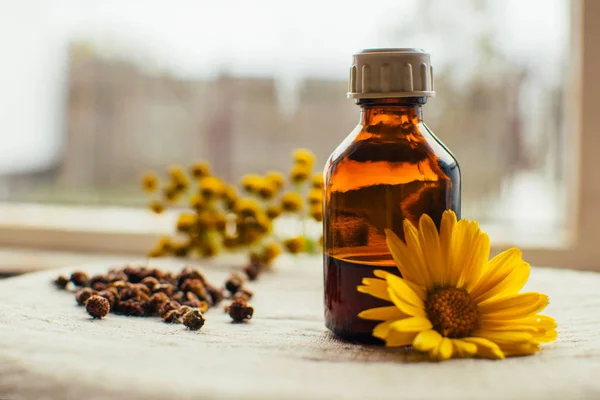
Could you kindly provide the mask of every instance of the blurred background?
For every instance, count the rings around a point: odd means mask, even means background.
[[[457,156],[463,173],[463,215],[503,232],[531,241],[531,228],[558,243],[562,232],[568,228],[570,194],[574,189],[569,174],[572,141],[567,140],[569,128],[567,92],[570,82],[573,0],[380,0],[366,8],[363,1],[278,1],[118,0],[30,0],[0,1],[0,122],[0,203],[11,205],[36,204],[66,207],[122,207],[133,211],[144,207],[148,200],[139,187],[140,176],[147,170],[163,170],[169,165],[207,159],[224,180],[235,181],[244,173],[288,168],[292,149],[303,146],[314,150],[321,164],[358,122],[359,108],[345,97],[352,54],[365,47],[420,47],[432,54],[437,95],[424,108],[426,123]],[[0,218],[9,218],[12,229],[20,222],[14,214]]]

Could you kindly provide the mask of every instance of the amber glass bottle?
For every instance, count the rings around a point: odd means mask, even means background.
[[[423,122],[422,107],[434,92],[428,53],[413,49],[366,50],[355,55],[351,72],[349,97],[353,97],[362,109],[359,124],[332,154],[325,167],[324,226],[324,260],[325,316],[326,326],[337,335],[347,339],[372,342],[371,332],[376,323],[357,318],[357,314],[362,310],[391,304],[356,291],[363,277],[372,277],[373,269],[382,269],[399,274],[386,245],[384,229],[390,228],[403,239],[403,221],[406,217],[415,224],[423,213],[429,214],[438,225],[444,210],[453,209],[460,218],[460,171],[456,159]]]

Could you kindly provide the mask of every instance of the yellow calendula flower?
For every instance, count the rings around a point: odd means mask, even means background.
[[[386,229],[388,246],[402,276],[379,270],[374,271],[376,278],[364,278],[357,291],[394,303],[389,306],[365,310],[358,315],[364,319],[382,321],[373,329],[373,336],[384,340],[390,347],[412,345],[416,350],[427,353],[433,359],[444,360],[454,357],[482,357],[500,359],[505,357],[533,354],[539,350],[541,343],[554,341],[557,337],[556,323],[552,317],[538,314],[548,305],[548,296],[534,292],[519,293],[529,278],[530,269],[518,249],[510,249],[488,261],[490,249],[489,237],[479,229],[477,222],[462,219],[458,222],[453,211],[444,211],[439,233],[432,219],[426,215],[421,216],[418,229],[406,219],[404,223],[405,243],[392,232]]]
[[[283,187],[285,182],[285,178],[283,174],[281,172],[277,171],[268,171],[265,176],[265,180],[271,183],[272,184],[279,190]]]
[[[292,182],[297,184],[305,181],[309,178],[310,174],[311,170],[310,172],[311,167],[303,164],[297,164],[295,165],[294,165],[290,173],[290,179]]]
[[[210,175],[211,171],[210,169],[210,165],[206,162],[201,161],[195,163],[190,167],[190,171],[193,177],[197,179],[198,179],[206,177]]]
[[[313,165],[316,159],[316,157],[313,152],[307,149],[301,149],[303,148],[299,149],[296,149],[293,154],[294,160],[295,163],[298,164],[312,168]]]
[[[158,187],[158,178],[152,173],[146,173],[142,178],[142,186],[143,190],[149,193],[155,192]]]
[[[298,193],[294,192],[289,192],[284,194],[281,198],[282,209],[289,212],[293,212],[301,210],[303,205],[302,197]]]

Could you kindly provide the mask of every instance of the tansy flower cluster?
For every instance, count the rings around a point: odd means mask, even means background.
[[[278,171],[269,171],[263,175],[249,174],[242,177],[239,188],[224,182],[212,174],[210,165],[205,162],[197,162],[189,167],[171,166],[168,170],[168,180],[162,181],[153,173],[146,174],[142,179],[142,188],[153,197],[148,207],[155,213],[162,213],[167,207],[189,208],[179,214],[176,225],[177,237],[163,237],[149,253],[150,257],[174,256],[181,257],[212,257],[224,249],[246,249],[250,251],[252,262],[269,265],[285,250],[293,254],[314,249],[316,244],[304,235],[279,240],[273,229],[273,224],[276,219],[287,216],[322,221],[323,180],[320,173],[312,173],[316,158],[310,150],[298,149],[293,154],[293,164],[288,176]]]

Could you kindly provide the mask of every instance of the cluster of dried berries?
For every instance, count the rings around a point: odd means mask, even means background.
[[[273,221],[282,215],[295,215],[299,218],[309,218],[322,222],[323,179],[320,173],[312,174],[316,158],[309,149],[297,149],[293,155],[294,163],[287,177],[279,171],[270,171],[263,175],[251,174],[245,175],[240,182],[241,194],[234,185],[225,183],[211,173],[210,165],[205,162],[196,162],[187,169],[179,166],[171,166],[168,171],[168,179],[162,182],[154,173],[148,173],[142,179],[142,188],[155,197],[150,204],[150,209],[156,213],[162,213],[167,206],[183,201],[189,206],[190,210],[180,214],[176,225],[177,237],[163,237],[149,253],[150,257],[170,256],[185,257],[191,256],[208,257],[214,256],[223,249],[246,248],[251,251],[253,262],[246,272],[250,279],[255,279],[261,270],[251,265],[269,266],[284,249],[291,253],[310,252],[318,248],[318,243],[303,235],[279,241],[273,233]]]
[[[231,275],[225,283],[225,289],[213,286],[197,268],[185,267],[177,275],[155,268],[131,266],[120,269],[112,269],[107,273],[89,277],[84,271],[76,271],[68,278],[62,275],[53,282],[59,289],[66,289],[70,282],[76,287],[75,297],[78,304],[86,307],[87,312],[94,318],[102,318],[110,312],[130,316],[159,316],[167,323],[182,323],[192,330],[201,329],[205,320],[203,314],[211,307],[218,305],[226,296],[226,290],[234,303],[240,299],[249,300],[253,293],[244,287],[244,278],[238,274]],[[238,320],[237,315],[233,319]]]

